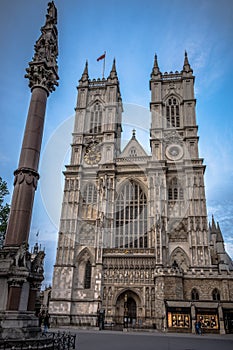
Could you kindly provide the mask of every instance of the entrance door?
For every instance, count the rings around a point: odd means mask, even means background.
[[[135,300],[131,297],[129,297],[127,301],[128,317],[128,322],[131,324],[136,321],[136,317],[137,317],[136,312],[136,304]],[[133,321],[134,319],[135,321]]]
[[[128,326],[133,326],[136,324],[137,316],[137,306],[138,296],[134,293],[130,291],[128,291],[123,293],[118,297],[116,305],[116,313],[115,322],[118,324],[124,324],[126,328]]]

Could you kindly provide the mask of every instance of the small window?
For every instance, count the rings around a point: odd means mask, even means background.
[[[173,199],[173,193],[172,188],[169,188],[168,193],[168,199],[171,200]]]
[[[102,124],[102,108],[100,104],[98,103],[96,103],[92,109],[90,116],[90,133],[94,134],[99,133],[101,132]]]
[[[212,293],[212,299],[215,301],[220,301],[220,293],[218,289],[216,288],[215,288]]]
[[[191,300],[195,300],[193,301],[198,300],[199,300],[199,295],[198,291],[194,288],[191,293]]]
[[[166,104],[166,112],[167,126],[168,128],[175,127],[173,128],[180,127],[180,109],[179,102],[176,98],[172,97],[174,98],[169,98]]]
[[[172,200],[176,201],[178,200],[183,201],[184,199],[184,190],[181,185],[178,181],[176,177],[169,182],[168,189],[168,200]]]
[[[135,147],[131,147],[133,148],[130,148],[129,152],[129,156],[132,157],[137,157],[137,149],[136,151]]]
[[[84,283],[84,289],[90,289],[91,287],[91,264],[89,260],[88,260],[86,264],[85,270]]]

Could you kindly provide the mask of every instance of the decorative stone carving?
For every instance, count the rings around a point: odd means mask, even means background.
[[[26,182],[27,185],[31,185],[36,189],[37,189],[37,185],[39,178],[39,174],[31,169],[23,168],[19,168],[21,169],[17,169],[14,173],[15,177],[14,180],[14,184],[15,186],[18,182],[19,185],[23,183],[24,182]]]
[[[183,143],[182,139],[179,134],[175,131],[170,132],[164,133],[164,138],[163,143],[164,141],[165,145],[175,144],[182,145]]]
[[[176,267],[173,265],[175,261],[175,265],[176,265],[184,271],[188,271],[187,270],[190,265],[190,262],[188,257],[184,250],[182,248],[178,247],[172,252],[170,259],[170,262],[173,268]]]
[[[28,244],[25,242],[23,242],[20,246],[14,258],[14,265],[17,267],[26,267],[26,256],[28,248]]]
[[[188,234],[187,233],[187,219],[183,219],[182,221],[172,219],[170,224],[169,225],[169,232],[170,230],[169,236],[169,240],[172,242],[183,242],[187,241]]]
[[[44,269],[43,268],[43,264],[45,255],[44,251],[39,251],[32,262],[31,269],[32,272],[43,273]]]
[[[29,87],[32,89],[37,86],[42,87],[46,89],[48,93],[54,91],[56,86],[58,86],[58,82],[59,78],[57,72],[58,71],[57,60],[58,53],[57,34],[58,34],[56,26],[57,22],[57,11],[53,1],[48,3],[48,8],[46,18],[46,23],[41,29],[41,35],[37,41],[34,47],[35,51],[34,56],[32,60],[29,64],[29,66],[26,70],[27,74],[24,77],[29,79]]]

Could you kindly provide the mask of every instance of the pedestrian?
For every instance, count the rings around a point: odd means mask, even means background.
[[[49,323],[50,316],[47,310],[44,317],[44,332],[43,332],[44,334],[47,333],[48,330],[50,326],[50,321]]]
[[[39,313],[38,318],[39,316],[39,327],[41,327],[41,329],[44,325],[44,322],[45,310],[43,310]]]
[[[198,334],[201,335],[202,335],[202,323],[200,319],[198,322]]]
[[[199,334],[199,326],[197,320],[195,323],[195,330],[196,334]]]

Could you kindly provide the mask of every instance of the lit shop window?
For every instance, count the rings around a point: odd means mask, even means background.
[[[213,314],[201,313],[202,314],[197,314],[197,320],[200,321],[201,321],[203,329],[218,329],[218,318],[217,314]]]
[[[178,313],[168,312],[168,326],[169,328],[173,327],[178,328],[190,328],[190,315],[188,314]]]

